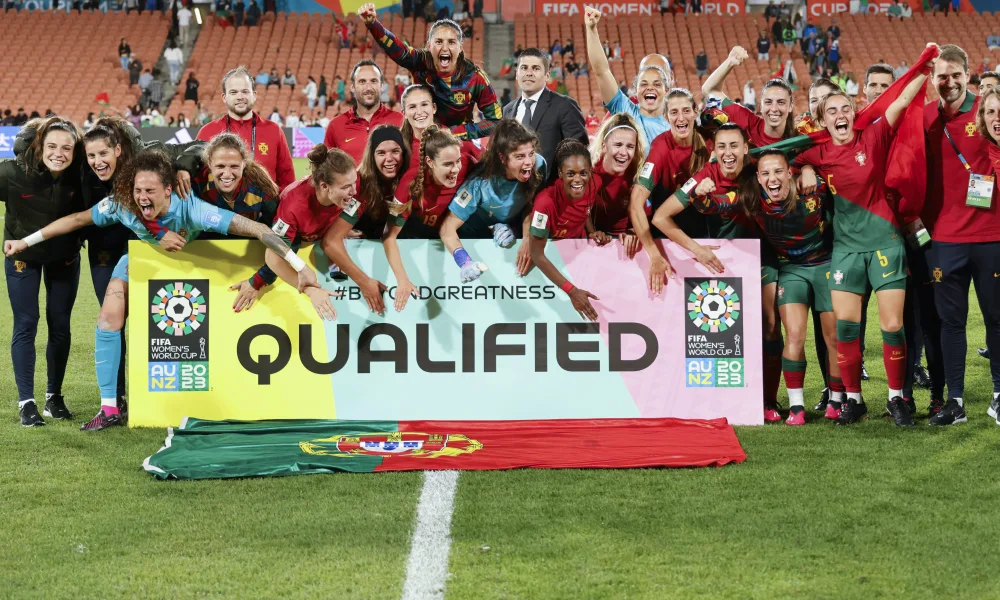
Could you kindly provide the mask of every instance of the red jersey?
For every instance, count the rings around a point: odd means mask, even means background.
[[[751,145],[760,147],[776,143],[781,141],[782,137],[771,137],[765,133],[766,127],[766,123],[764,119],[740,104],[734,103],[728,99],[724,99],[722,105],[722,110],[728,117],[730,122],[737,124],[746,132],[750,140]]]
[[[383,103],[371,116],[370,120],[358,116],[356,108],[340,114],[331,121],[327,127],[323,143],[329,148],[339,148],[352,157],[357,165],[360,165],[369,136],[371,130],[378,125],[387,124],[400,127],[404,119],[402,113],[388,109]]]
[[[252,111],[250,119],[242,120],[232,119],[228,114],[203,126],[197,134],[197,139],[207,141],[220,133],[231,132],[240,136],[253,153],[254,161],[264,167],[281,190],[295,182],[295,173],[290,150],[283,130],[276,124],[260,117],[258,113]]]
[[[970,174],[944,134],[945,128],[969,165],[971,172],[980,175],[993,175],[994,168],[989,157],[991,144],[974,128],[980,98],[967,91],[966,100],[956,114],[949,119],[939,112],[939,101],[924,106],[924,125],[927,147],[927,191],[921,218],[935,240],[952,243],[1000,241],[1000,213],[998,207],[998,187],[994,188],[993,200],[989,209],[967,206],[966,201]]]
[[[474,163],[478,163],[478,161],[484,151],[483,144],[484,139],[477,139],[475,140],[462,140],[461,143],[462,152],[472,158]],[[420,159],[420,148],[421,146],[419,137],[414,136],[411,145],[411,153],[409,169],[414,169],[419,165]]]
[[[629,207],[633,177],[627,172],[622,175],[609,174],[604,169],[602,160],[594,167],[592,181],[596,181],[598,187],[593,212],[593,224],[596,230],[614,234],[627,233],[630,223]],[[651,212],[651,205],[647,202],[647,217]]]
[[[344,209],[336,205],[324,206],[319,203],[310,176],[307,176],[288,187],[281,194],[277,213],[272,230],[292,246],[297,247],[304,243],[310,243],[322,237],[339,217],[354,225],[360,217],[364,208],[361,202],[356,199],[349,200]]]
[[[637,182],[652,193],[658,184],[667,190],[668,195],[673,193],[677,188],[691,177],[689,166],[694,145],[682,146],[677,143],[672,134],[668,131],[656,137],[653,141]]]
[[[553,184],[539,192],[534,200],[533,211],[529,232],[536,237],[557,240],[587,238],[585,223],[595,205],[599,184],[598,177],[591,177],[588,187],[583,197],[574,201],[565,196],[562,179],[557,179]]]
[[[424,225],[435,229],[439,228],[448,210],[448,207],[458,190],[464,182],[471,167],[476,163],[476,159],[463,143],[461,158],[461,168],[458,175],[456,186],[452,188],[446,188],[436,183],[430,173],[425,173],[424,177],[423,196],[422,202],[414,199],[409,208],[398,215],[390,216],[389,219],[394,225],[403,226],[411,216],[419,220]],[[407,171],[402,177],[396,189],[395,202],[404,205],[411,202],[409,189],[410,185],[420,172],[415,168]]]
[[[850,142],[839,146],[830,141],[806,150],[794,160],[796,166],[811,165],[827,183],[834,200],[834,250],[841,252],[869,252],[902,245],[898,220],[888,200],[888,190],[885,185],[886,164],[894,131],[886,119],[882,118],[856,133]]]

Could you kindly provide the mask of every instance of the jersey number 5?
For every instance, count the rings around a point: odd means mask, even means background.
[[[832,174],[831,174],[827,176],[827,182],[830,192],[834,195],[838,194],[837,193],[836,189],[832,181]]]

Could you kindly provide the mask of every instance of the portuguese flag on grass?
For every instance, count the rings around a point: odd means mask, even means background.
[[[200,420],[187,417],[179,428],[170,428],[163,448],[142,463],[145,470],[159,479],[197,479],[295,475],[315,473],[429,470],[488,470],[522,468],[613,468],[717,466],[745,461],[746,456],[727,420],[635,419],[514,421],[370,421],[314,420],[245,422]]]

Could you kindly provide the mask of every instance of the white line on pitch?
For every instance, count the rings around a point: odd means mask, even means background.
[[[448,571],[450,543],[451,545],[450,528],[459,471],[426,471],[415,518],[415,524],[402,595],[402,600],[443,600]]]

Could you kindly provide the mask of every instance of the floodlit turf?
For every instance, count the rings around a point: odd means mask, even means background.
[[[997,598],[994,570],[1000,527],[992,509],[1000,495],[1000,428],[985,416],[990,391],[988,363],[974,354],[985,337],[978,308],[970,316],[968,375],[969,423],[945,430],[926,427],[927,391],[918,391],[918,427],[900,432],[881,416],[886,390],[874,301],[866,356],[873,379],[864,386],[873,416],[864,424],[841,430],[811,413],[809,425],[794,430],[783,425],[737,429],[749,457],[745,464],[716,469],[668,470],[465,472],[459,477],[447,595],[451,598]],[[76,419],[28,431],[18,426],[12,373],[6,368],[0,384],[0,598],[395,598],[401,593],[413,517],[423,477],[417,473],[318,476],[234,481],[158,482],[140,470],[141,460],[162,444],[162,430],[117,430],[86,435],[77,428],[95,413],[99,403],[93,370],[93,328],[98,306],[85,268],[74,318],[74,345],[64,390]],[[44,320],[39,326],[36,394],[44,394]],[[813,364],[807,380],[807,400],[813,405],[819,393],[818,371]],[[10,340],[10,318],[0,319],[0,340]]]

